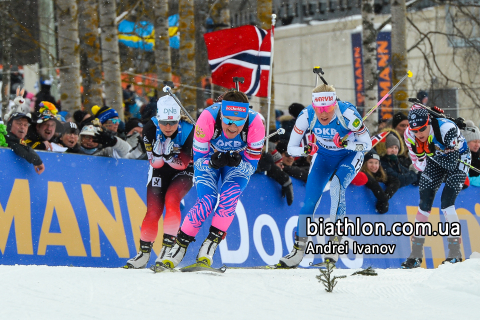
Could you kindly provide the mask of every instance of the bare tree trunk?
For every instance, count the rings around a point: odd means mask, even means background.
[[[2,63],[3,67],[2,80],[2,103],[1,112],[3,118],[8,110],[10,91],[10,87],[11,58],[11,31],[10,24],[12,22],[8,15],[10,11],[10,1],[0,3],[0,11],[2,18],[0,22],[1,28],[1,36],[3,40],[2,47]],[[6,121],[9,119],[3,119]]]
[[[180,42],[180,63],[181,81],[182,85],[186,85],[192,87],[196,87],[196,69],[195,46],[195,32],[196,28],[194,18],[194,0],[179,0],[179,14],[180,18],[179,22]],[[196,111],[197,113],[196,103],[197,89],[182,86],[181,95],[182,101],[187,110],[193,118],[196,118]]]
[[[374,26],[374,9],[373,11],[374,0],[362,0],[362,49],[364,73],[364,107],[367,112],[376,104],[377,71],[377,61],[376,56],[377,52],[376,48],[377,44],[376,40],[377,36],[377,32]],[[378,111],[376,111],[366,119],[366,125],[370,128],[371,132],[377,123],[378,115]]]
[[[57,0],[56,5],[56,10],[58,25],[59,62],[60,74],[60,97],[63,111],[67,111],[72,112],[81,108],[80,82],[79,61],[78,28],[77,0]]]
[[[257,16],[258,26],[263,29],[267,30],[271,29],[272,25],[272,0],[257,0]],[[271,95],[272,102],[271,103],[270,113],[269,124],[266,125],[267,132],[276,129],[275,115],[274,92],[274,86],[273,69],[269,71],[272,72]],[[267,112],[268,114],[268,99],[261,99],[262,103],[261,112],[265,119],[268,119]]]
[[[169,41],[168,20],[168,14],[169,10],[168,5],[168,1],[164,0],[153,0],[154,14],[155,20],[154,24],[155,28],[155,57],[156,69],[158,80],[158,86],[160,89],[163,85],[163,81],[171,81],[172,77],[171,70],[171,58]],[[158,95],[161,95],[160,91]]]
[[[209,15],[213,20],[215,25],[224,25],[224,27],[218,27],[213,31],[218,31],[223,29],[230,28],[231,23],[230,18],[229,1],[224,1],[208,0],[209,8]],[[217,86],[212,83],[211,86],[212,90],[211,95],[211,99],[215,99],[221,94],[214,91],[223,89],[219,86]]]
[[[118,112],[120,119],[124,120],[124,112],[122,104],[123,100],[121,82],[119,50],[116,17],[116,0],[99,0],[99,8],[101,36],[102,64],[104,75],[105,104]]]
[[[102,91],[102,78],[100,44],[98,34],[98,28],[99,24],[98,15],[98,4],[97,0],[78,0],[79,8],[79,28],[81,59],[81,70],[82,72],[84,105],[89,111],[92,106],[96,105],[103,106]]]
[[[392,28],[391,36],[392,40],[392,67],[393,81],[392,85],[394,85],[408,72],[408,66],[406,42],[406,7],[405,0],[391,0]],[[393,103],[394,111],[400,109],[408,109],[407,98],[408,100],[408,81],[404,81],[393,94]]]
[[[52,0],[39,0],[38,3],[39,28],[40,50],[40,75],[43,80],[53,79],[50,92],[57,100],[58,96],[58,84],[56,80],[57,76],[56,75],[55,67],[57,60],[55,20],[55,14]]]

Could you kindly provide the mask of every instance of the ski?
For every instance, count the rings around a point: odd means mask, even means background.
[[[151,266],[150,269],[151,270],[155,273],[163,272],[164,271],[173,272],[177,272],[178,270],[174,268],[170,268],[170,267],[166,265],[161,262],[157,262],[156,264]]]
[[[198,262],[191,265],[184,267],[179,270],[182,272],[207,272],[224,273],[227,268],[224,264],[222,267],[218,268],[213,268],[202,262]]]
[[[326,268],[328,268],[330,265],[332,269],[335,269],[336,267],[335,263],[337,262],[333,261],[335,260],[331,261],[327,259],[326,261],[316,264],[309,264],[313,267]]]

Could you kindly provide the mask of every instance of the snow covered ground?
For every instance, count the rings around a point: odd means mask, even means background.
[[[0,266],[0,319],[195,319],[415,319],[480,319],[480,259],[471,259],[455,265],[443,265],[436,269],[401,270],[397,269],[377,270],[379,276],[350,276],[355,270],[335,270],[334,275],[348,275],[347,279],[340,279],[333,293],[327,293],[315,277],[320,272],[316,269],[278,270],[246,270],[230,269],[224,274],[164,273],[154,274],[149,270],[137,270],[36,266]]]

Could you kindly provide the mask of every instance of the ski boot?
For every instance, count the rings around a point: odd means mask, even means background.
[[[209,230],[209,234],[203,243],[200,249],[196,259],[197,263],[200,262],[204,263],[211,268],[213,261],[213,256],[219,244],[226,236],[226,232],[220,230],[213,226],[211,226]]]
[[[281,258],[278,264],[274,265],[278,268],[283,268],[287,269],[292,268],[296,268],[301,262],[304,256],[306,247],[306,242],[308,241],[308,237],[300,237],[295,233],[295,242],[292,251],[284,257]]]
[[[441,263],[444,264],[447,262],[454,263],[461,262],[463,261],[461,251],[460,249],[461,239],[460,237],[457,237],[453,238],[448,238],[448,244],[449,252],[448,256],[446,260]]]
[[[335,267],[335,265],[338,260],[339,256],[338,252],[334,253],[325,255],[324,262],[323,264],[326,266],[329,264],[333,264],[333,267]],[[342,239],[342,236],[330,236],[329,238],[329,242],[330,242],[334,245],[339,245]]]
[[[406,261],[401,264],[402,269],[408,269],[417,268],[421,266],[423,255],[423,247],[425,240],[425,238],[421,238],[413,237],[411,238],[412,244],[412,251],[410,255],[406,260]]]
[[[153,246],[153,242],[148,242],[140,240],[140,250],[134,258],[129,259],[124,267],[126,269],[140,269],[145,268],[150,258],[152,246]]]
[[[187,248],[190,243],[195,241],[195,238],[186,234],[180,229],[178,232],[176,240],[174,245],[161,261],[165,266],[172,269],[176,267],[183,259],[186,253]]]
[[[165,234],[164,234],[163,238],[162,247],[157,258],[155,262],[155,265],[151,266],[150,269],[155,272],[163,271],[165,268],[162,262],[162,259],[164,259],[175,243],[176,239],[176,237],[171,235]]]

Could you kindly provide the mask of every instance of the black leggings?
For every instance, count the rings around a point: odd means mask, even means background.
[[[466,173],[458,168],[452,171],[449,171],[443,168],[434,161],[428,158],[426,161],[428,161],[427,165],[421,176],[419,184],[420,198],[420,204],[419,206],[421,210],[429,212],[430,211],[436,194],[441,184],[445,181],[445,185],[441,197],[441,209],[444,209],[455,204],[456,198],[463,187],[466,177]]]

